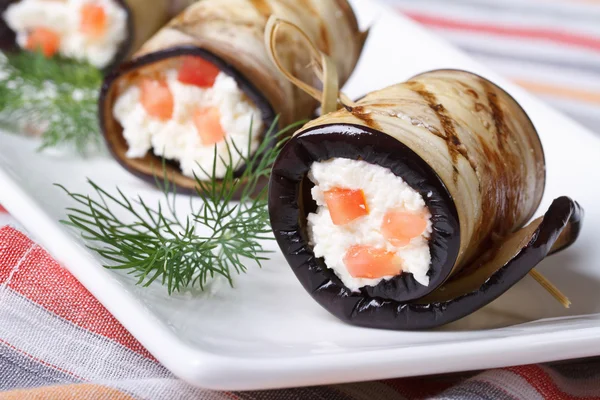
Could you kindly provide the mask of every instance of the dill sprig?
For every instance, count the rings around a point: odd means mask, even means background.
[[[68,218],[60,222],[79,230],[90,248],[108,261],[107,268],[126,270],[138,279],[138,284],[146,286],[158,280],[167,287],[169,294],[190,287],[199,287],[202,291],[211,278],[222,276],[233,286],[232,275],[246,272],[247,260],[261,266],[262,262],[268,259],[268,252],[263,247],[263,241],[272,239],[267,206],[267,188],[260,186],[270,174],[271,167],[284,143],[283,135],[290,130],[297,128],[299,124],[292,125],[280,132],[275,134],[276,120],[257,151],[251,156],[250,148],[243,151],[230,144],[230,151],[239,154],[246,167],[241,175],[235,174],[235,167],[228,162],[225,177],[220,181],[214,180],[204,181],[196,176],[197,193],[202,203],[183,218],[178,215],[175,202],[177,194],[174,186],[169,182],[163,169],[163,179],[156,179],[156,183],[164,193],[163,201],[152,207],[140,196],[131,199],[117,188],[115,194],[110,193],[88,179],[95,196],[73,193],[58,184],[79,206],[68,208]],[[235,193],[241,197],[239,202],[233,202]],[[215,158],[213,172],[218,163]]]
[[[32,134],[41,133],[42,141],[40,150],[53,147],[73,147],[81,153],[100,148],[101,138],[99,131],[97,112],[98,95],[102,80],[102,72],[90,65],[58,57],[47,59],[38,52],[23,52],[0,52],[0,124],[6,128],[16,131],[22,131]]]

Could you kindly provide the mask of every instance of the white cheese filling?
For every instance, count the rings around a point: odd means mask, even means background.
[[[216,150],[216,161],[215,178],[223,178],[230,164],[236,169],[241,166],[242,157],[231,144],[233,144],[246,156],[249,148],[252,155],[260,145],[260,135],[263,130],[262,115],[260,111],[242,91],[232,77],[220,71],[213,87],[205,89],[192,85],[181,83],[177,78],[177,70],[171,69],[166,72],[166,80],[174,98],[174,109],[172,118],[165,122],[148,114],[140,101],[141,90],[136,86],[130,86],[120,95],[115,103],[113,111],[115,117],[123,127],[123,135],[129,146],[127,154],[129,158],[143,157],[151,148],[157,156],[179,162],[183,174],[189,177],[196,175],[203,179],[211,179]],[[220,121],[225,134],[225,140],[215,144],[204,145],[193,121],[193,115],[196,110],[205,107],[217,107],[220,111]]]
[[[44,0],[23,0],[9,6],[3,16],[9,28],[17,33],[17,42],[20,47],[25,48],[27,44],[29,33],[34,29],[42,27],[56,32],[60,38],[59,55],[81,61],[88,62],[98,68],[103,68],[110,64],[113,60],[121,45],[127,37],[127,12],[113,0],[66,0],[62,1]],[[84,5],[90,3],[101,6],[106,14],[106,33],[101,37],[92,37],[81,32],[81,10]]]
[[[388,169],[363,161],[340,158],[336,158],[326,161],[313,163],[308,177],[315,184],[311,194],[318,206],[317,212],[308,215],[308,230],[310,242],[316,256],[324,258],[326,266],[333,270],[347,288],[354,291],[366,286],[374,286],[383,280],[389,280],[394,276],[387,276],[377,279],[355,278],[350,275],[344,262],[344,258],[350,247],[357,245],[367,245],[393,252],[401,259],[403,272],[412,273],[417,282],[426,286],[430,283],[427,274],[430,268],[431,258],[429,246],[429,240],[432,230],[431,216],[422,196],[399,177],[395,175]],[[421,236],[414,238],[406,247],[397,247],[388,242],[381,232],[381,228],[385,214],[394,208],[425,215],[427,219],[427,227]],[[335,188],[363,189],[369,213],[345,225],[335,225],[332,221],[324,193]]]

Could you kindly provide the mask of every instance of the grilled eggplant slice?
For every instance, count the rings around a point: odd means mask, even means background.
[[[169,9],[170,5],[170,0],[161,0],[153,1],[152,6],[148,8],[148,2],[144,0],[115,0],[116,3],[126,11],[128,17],[127,22],[127,29],[128,33],[127,37],[120,46],[113,60],[103,71],[108,72],[116,66],[132,55],[135,50],[139,49],[146,40],[159,30],[162,26],[168,22],[170,11]],[[8,0],[1,3],[0,8],[0,49],[5,50],[17,50],[15,33],[10,30],[1,16],[4,12],[11,4],[19,2],[21,0]]]
[[[469,72],[453,70],[438,70],[419,75],[404,83],[371,93],[356,103],[312,121],[299,131],[284,148],[275,164],[270,184],[269,203],[272,224],[278,243],[297,277],[317,302],[340,319],[356,325],[399,330],[431,328],[454,321],[482,307],[499,296],[527,274],[548,255],[568,247],[578,237],[583,214],[578,204],[566,196],[556,199],[544,216],[525,226],[539,206],[545,185],[545,163],[541,143],[534,127],[524,111],[512,97],[488,80]],[[386,168],[402,179],[422,196],[431,214],[432,232],[428,242],[431,258],[428,285],[419,284],[409,272],[354,291],[347,288],[323,259],[315,256],[306,219],[317,207],[311,195],[313,184],[308,176],[312,163],[337,158],[360,160]]]
[[[233,77],[246,95],[261,111],[265,128],[269,128],[276,114],[280,116],[279,122],[282,127],[296,121],[309,118],[317,107],[317,102],[292,85],[273,65],[266,50],[263,34],[269,17],[274,14],[298,23],[323,52],[328,54],[334,61],[339,72],[340,83],[344,83],[353,71],[363,47],[365,36],[359,29],[355,16],[346,0],[237,0],[205,0],[193,4],[150,39],[135,55],[132,61],[123,65],[107,78],[103,86],[99,106],[100,118],[103,134],[114,157],[128,170],[139,177],[154,182],[153,172],[161,169],[161,159],[150,152],[143,158],[126,158],[127,144],[123,137],[123,128],[113,115],[113,108],[117,98],[137,75],[153,70],[161,69],[160,63],[164,63],[173,58],[190,55],[200,57],[214,64],[223,72]],[[312,69],[305,67],[311,63],[303,42],[292,35],[282,35],[279,48],[283,49],[279,54],[286,66],[302,79],[312,84],[316,80]],[[173,164],[168,166],[168,177],[177,186],[179,191],[194,192],[196,188],[195,180],[182,174],[178,166]]]

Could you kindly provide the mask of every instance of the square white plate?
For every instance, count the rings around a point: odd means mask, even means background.
[[[542,137],[548,162],[548,185],[540,212],[544,211],[554,198],[566,194],[579,201],[587,212],[581,239],[571,249],[543,262],[538,268],[570,297],[574,305],[566,311],[528,277],[489,306],[458,322],[439,330],[424,332],[393,332],[352,327],[341,323],[318,306],[298,283],[279,252],[261,269],[251,268],[248,274],[237,278],[235,290],[223,285],[207,293],[191,292],[169,297],[161,285],[141,289],[128,275],[104,269],[99,258],[86,249],[76,233],[59,225],[58,220],[65,217],[66,195],[51,184],[60,182],[76,192],[90,192],[84,178],[89,177],[105,188],[121,187],[128,194],[140,194],[152,204],[159,200],[161,194],[124,172],[112,159],[99,157],[92,160],[82,160],[72,156],[53,157],[35,152],[36,142],[0,132],[0,202],[128,328],[154,356],[177,375],[193,384],[214,389],[261,389],[357,381],[513,365],[595,355],[600,355],[600,247],[597,242],[600,235],[599,179],[600,173],[600,138],[541,103],[523,91],[490,72],[412,22],[371,0],[355,0],[354,4],[363,26],[374,25],[361,62],[345,91],[352,97],[404,80],[420,72],[437,68],[460,68],[473,71],[492,79],[512,93],[530,114]],[[267,246],[276,249],[274,241]]]

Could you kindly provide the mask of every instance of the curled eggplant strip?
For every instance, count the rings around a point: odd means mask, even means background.
[[[500,244],[485,253],[455,277],[451,279],[434,292],[421,300],[426,303],[447,301],[458,297],[462,294],[477,291],[489,279],[502,268],[507,267],[515,260],[521,264],[519,268],[531,270],[542,259],[547,256],[563,250],[573,243],[579,234],[581,221],[583,214],[580,206],[568,197],[560,197],[554,201],[545,215],[535,220],[525,227],[513,233]],[[537,252],[538,260],[534,263],[528,259],[527,252]],[[533,247],[538,249],[529,249]]]

